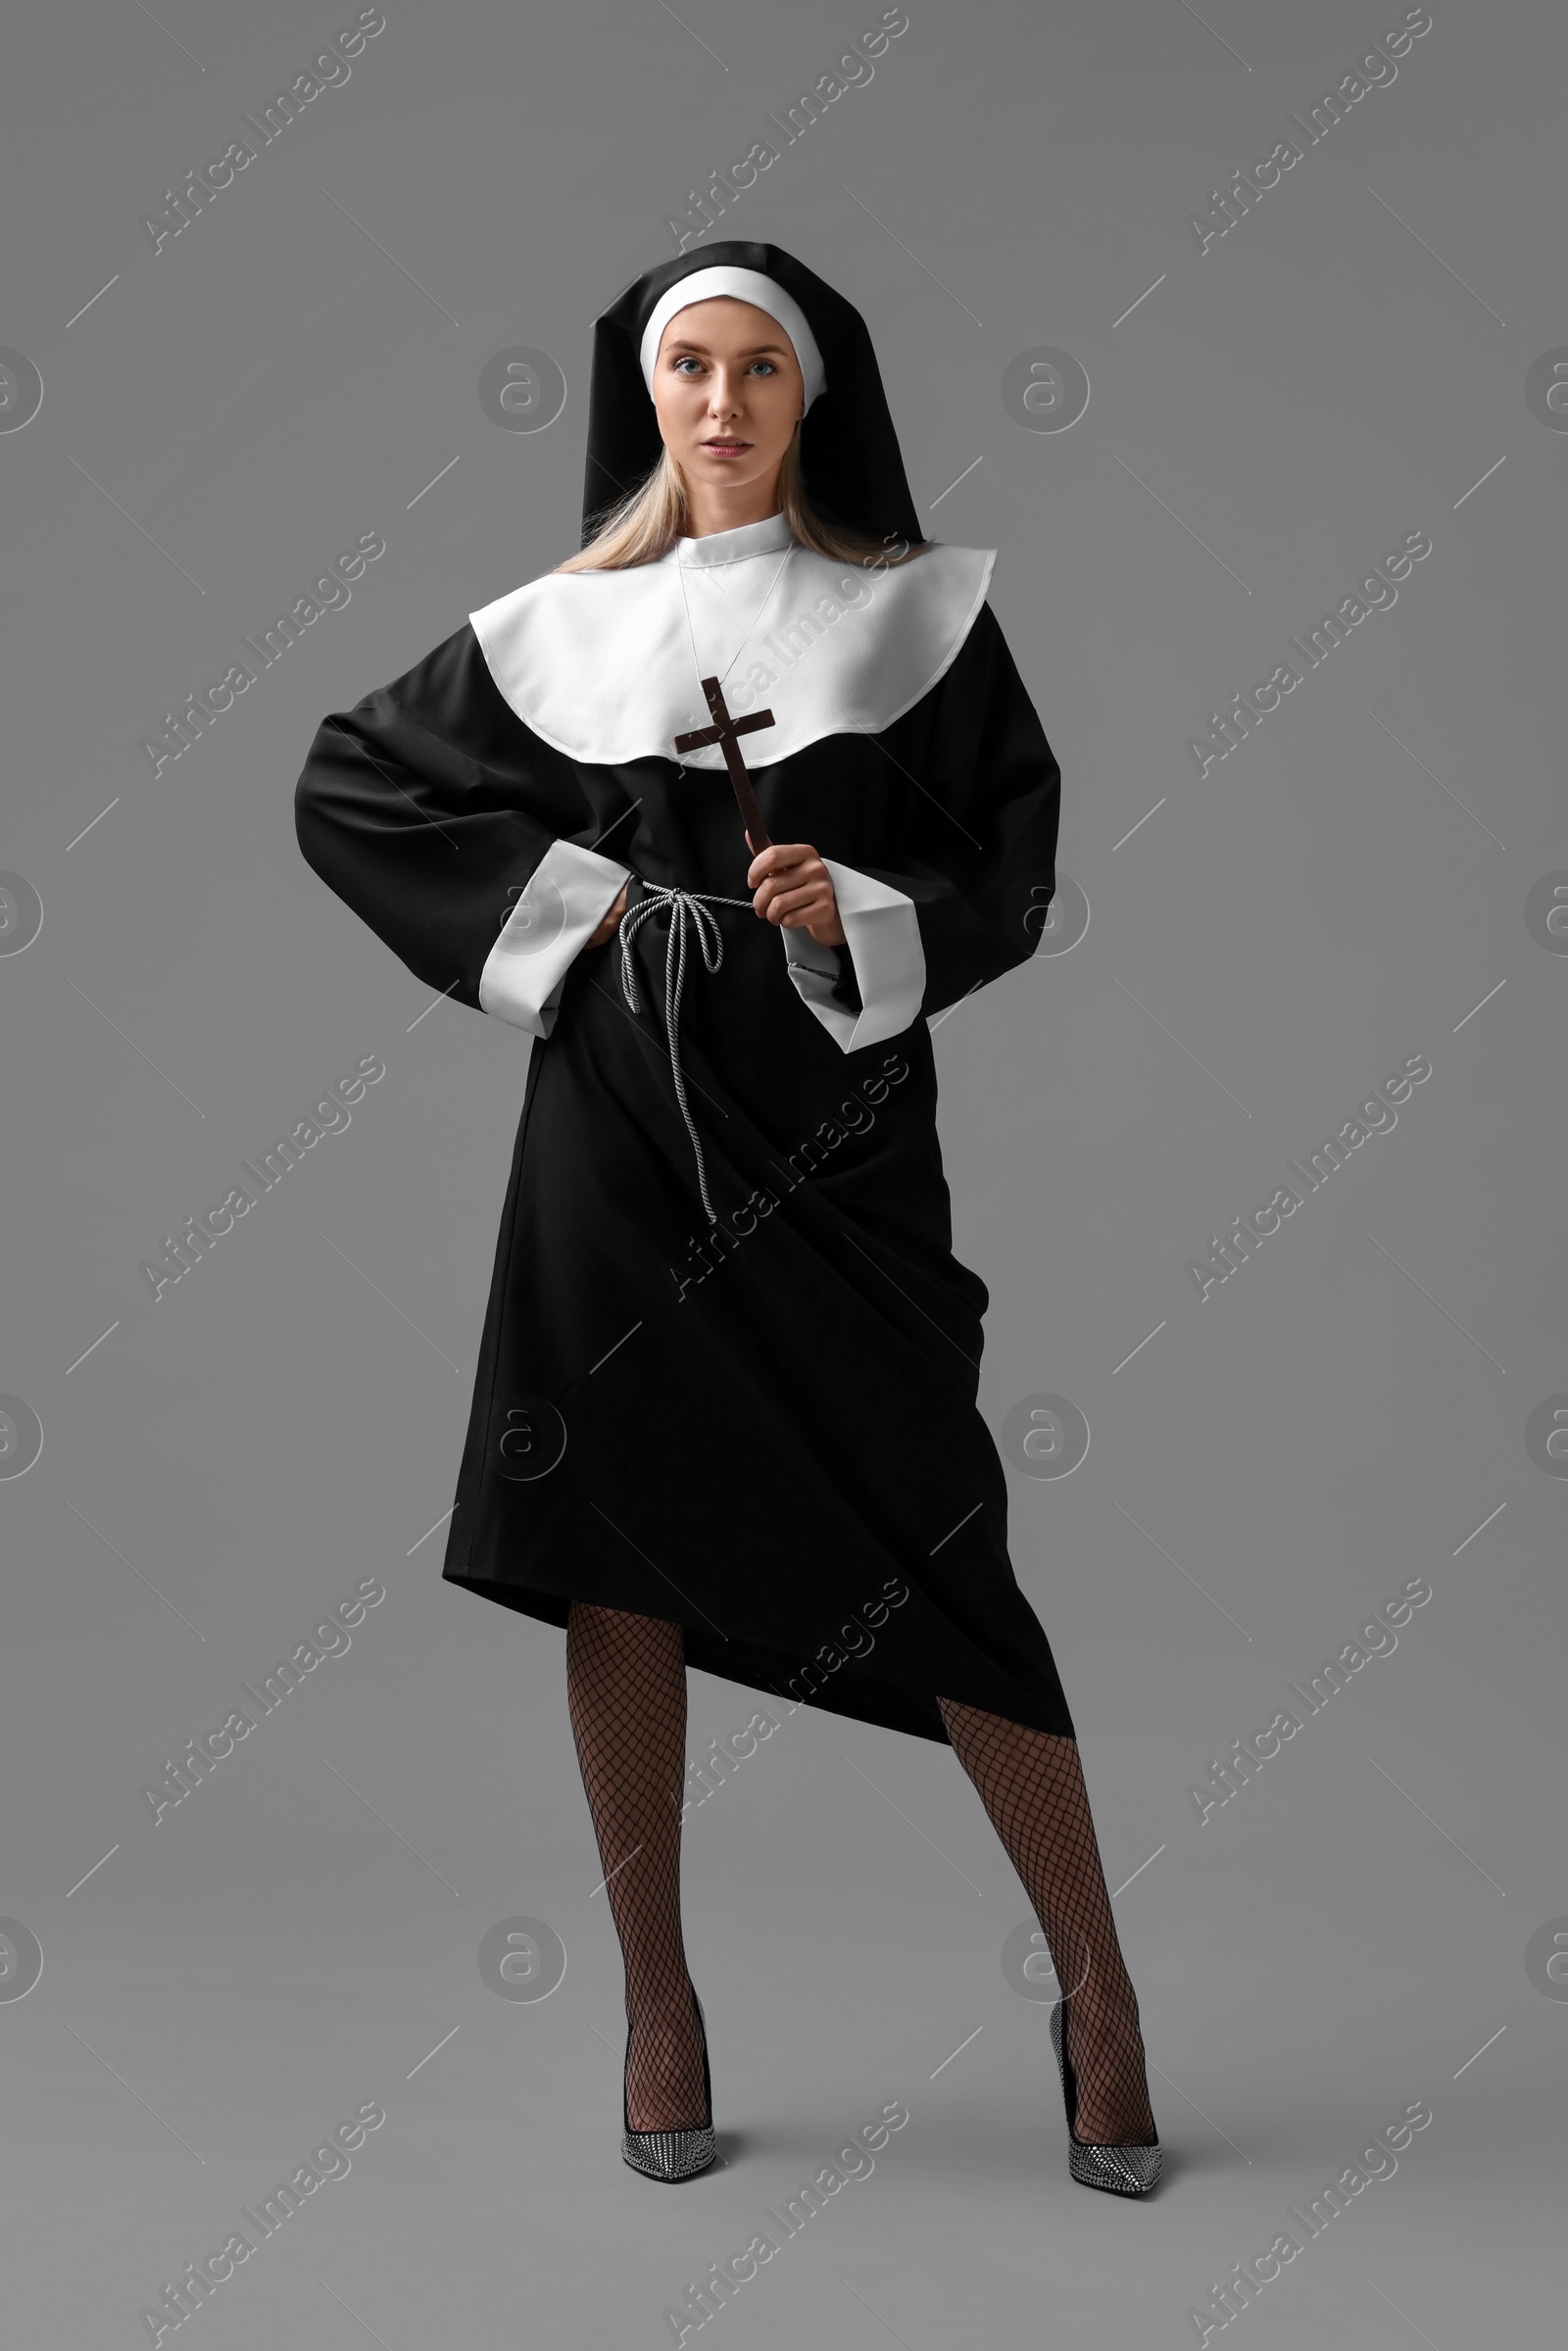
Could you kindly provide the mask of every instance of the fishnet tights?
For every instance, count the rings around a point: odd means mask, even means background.
[[[1076,2137],[1097,2144],[1150,2144],[1154,2137],[1136,1996],[1124,1965],[1112,1917],[1075,1739],[1045,1735],[1000,1716],[945,1699],[938,1700],[949,1738],[1014,1865],[1045,1933],[1064,1998],[1067,2052],[1077,2086]]]
[[[623,1960],[630,2043],[626,2082],[629,2128],[637,2131],[690,2129],[706,2122],[701,2037],[684,1951],[678,1888],[687,1708],[683,1631],[675,1622],[572,1602],[566,1629],[567,1695],[573,1735]],[[1077,2137],[1098,2144],[1148,2144],[1153,2137],[1137,2001],[1122,1960],[1074,1739],[1050,1736],[956,1701],[938,1699],[948,1736],[1016,1869],[1045,1933],[1065,1999],[1068,2055],[1077,2080]]]
[[[625,2003],[630,2034],[626,2083],[628,2128],[638,2131],[688,2129],[706,2124],[701,2036],[684,1952],[679,1896],[681,1815],[684,1798],[687,1701],[683,1630],[673,1622],[572,1602],[567,1622],[567,1692],[573,1735],[625,1969]]]

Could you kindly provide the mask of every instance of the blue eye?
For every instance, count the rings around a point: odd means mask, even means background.
[[[695,354],[679,354],[670,362],[672,371],[685,375],[702,370],[703,363]],[[767,359],[759,359],[749,364],[748,372],[773,376],[779,372],[777,364]]]

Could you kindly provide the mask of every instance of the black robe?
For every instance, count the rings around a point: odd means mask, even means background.
[[[989,605],[983,605],[944,676],[882,734],[835,733],[769,766],[744,739],[764,824],[775,842],[802,842],[904,893],[916,905],[928,985],[920,1015],[894,1041],[845,1053],[794,990],[777,928],[744,906],[714,908],[725,946],[716,973],[690,957],[679,1008],[679,1052],[718,1226],[710,1226],[672,1079],[663,998],[668,911],[647,916],[634,939],[640,1012],[623,999],[617,944],[581,952],[568,968],[552,1034],[532,1044],[443,1572],[447,1581],[559,1626],[573,1599],[680,1622],[689,1662],[739,1685],[940,1740],[939,1694],[1063,1737],[1074,1730],[1048,1641],[1009,1564],[1006,1475],[976,1402],[987,1288],[952,1254],[951,1203],[940,1155],[930,1017],[1030,956],[1018,894],[1043,906],[1054,870],[1059,771]],[[314,869],[428,986],[477,1008],[480,974],[519,890],[558,838],[629,865],[628,912],[647,881],[745,899],[749,855],[728,777],[650,756],[617,765],[580,763],[540,739],[503,699],[468,622],[405,675],[321,723],[296,790],[298,840]],[[841,950],[840,1001],[857,1004],[853,962]]]

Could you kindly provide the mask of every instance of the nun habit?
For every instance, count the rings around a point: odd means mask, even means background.
[[[905,562],[841,563],[797,545],[783,516],[681,542],[654,563],[539,577],[482,607],[409,671],[321,722],[296,789],[298,841],[314,870],[427,986],[532,1037],[443,1576],[507,1608],[564,1626],[572,1599],[680,1622],[689,1663],[757,1690],[945,1742],[939,1695],[1066,1738],[1074,1731],[1048,1641],[1009,1564],[1005,1473],[976,1402],[987,1287],[953,1255],[929,1021],[1029,957],[1054,884],[1059,770],[989,604],[992,553],[932,543]],[[801,465],[815,510],[898,553],[921,538],[869,336],[856,309],[780,248],[732,240],[681,256],[632,283],[596,323],[582,531],[648,472],[662,450],[647,375],[664,321],[683,303],[729,291],[759,303],[792,335],[808,385]],[[835,949],[755,915],[745,878],[752,859],[719,745],[675,756],[674,736],[709,725],[700,679],[718,674],[731,713],[768,713],[740,743],[771,839],[813,844],[831,873],[847,943]],[[585,947],[624,883],[628,900],[618,941]]]

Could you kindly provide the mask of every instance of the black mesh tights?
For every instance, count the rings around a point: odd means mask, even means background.
[[[679,1877],[687,1711],[683,1633],[677,1623],[572,1602],[567,1624],[567,1691],[573,1734],[625,1968],[630,2052],[627,2076],[628,2119],[632,2130],[675,2130],[705,2122],[700,2039],[680,1926]],[[998,1716],[944,1699],[939,1701],[950,1740],[977,1788],[1042,1924],[1066,2002],[1067,2047],[1077,2080],[1077,2135],[1099,2143],[1147,2143],[1153,2137],[1135,1994],[1122,1962],[1074,1739],[1044,1735]]]
[[[567,1705],[625,1971],[625,2005],[631,2034],[626,2080],[628,2126],[635,2131],[690,2129],[706,2122],[700,2033],[691,1995],[681,1927],[679,1878],[687,1703],[683,1630],[673,1622],[572,1602],[567,1620]]]
[[[981,1797],[1045,1932],[1065,2005],[1066,2043],[1077,2088],[1076,2136],[1101,2144],[1149,2144],[1153,2136],[1137,2000],[1121,1955],[1074,1738],[1045,1735],[1004,1718],[946,1699],[938,1699],[949,1739]]]

